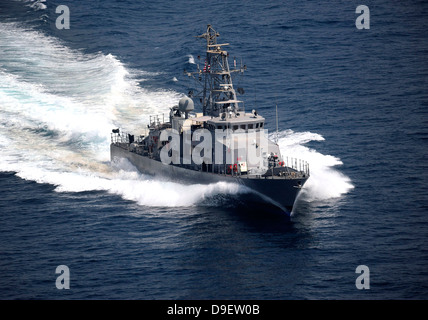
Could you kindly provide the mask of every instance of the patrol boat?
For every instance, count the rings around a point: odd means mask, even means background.
[[[281,154],[278,144],[269,137],[265,128],[265,118],[253,110],[246,112],[244,102],[237,99],[237,92],[243,95],[243,89],[239,88],[235,89],[232,82],[232,75],[242,73],[247,69],[245,65],[238,68],[234,59],[234,68],[230,70],[228,61],[229,53],[224,49],[229,43],[217,43],[218,33],[208,24],[207,31],[198,37],[206,39],[206,55],[203,67],[198,65],[195,72],[184,71],[186,75],[193,78],[200,84],[202,89],[198,93],[189,92],[189,96],[185,96],[178,101],[178,105],[171,108],[169,114],[150,116],[147,128],[142,129],[142,134],[138,136],[116,129],[112,129],[110,150],[112,162],[125,157],[142,173],[155,176],[160,179],[188,184],[210,184],[222,182],[239,184],[246,187],[253,200],[264,205],[269,204],[290,214],[298,194],[310,176],[308,163],[290,156]],[[193,99],[200,103],[202,112],[195,112]]]

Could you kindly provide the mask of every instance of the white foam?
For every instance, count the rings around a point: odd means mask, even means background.
[[[178,183],[168,182],[163,182],[155,180],[125,180],[122,179],[115,181],[107,191],[120,195],[125,199],[136,201],[139,205],[154,206],[165,206],[169,207],[192,206],[202,202],[206,199],[219,194],[236,194],[240,192],[240,186],[236,184],[231,184],[223,182],[207,185],[201,185],[197,184],[191,185],[182,185]]]
[[[39,10],[43,10],[47,9],[47,7],[44,3],[47,1],[45,0],[21,0],[21,2],[28,3],[26,6],[30,7],[35,10],[37,11]],[[16,1],[18,0],[14,0]]]
[[[301,196],[304,200],[308,201],[325,200],[339,197],[354,188],[350,178],[339,171],[338,167],[344,163],[338,158],[331,155],[325,155],[304,145],[311,141],[322,141],[326,140],[319,134],[310,132],[295,132],[290,129],[285,131],[279,132],[278,141],[282,155],[300,159],[308,162],[310,167],[310,177],[302,190]],[[276,134],[271,134],[271,138],[276,138]]]
[[[189,54],[186,56],[190,59],[188,59],[188,63],[192,64],[196,64],[195,61],[194,57],[192,56],[194,55]]]
[[[112,193],[121,195],[125,199],[135,201],[141,205],[150,206],[165,206],[169,207],[186,206],[192,206],[202,202],[208,198],[212,197],[219,194],[234,194],[251,192],[247,188],[233,183],[220,182],[207,185],[196,184],[190,185],[184,185],[178,182],[162,181],[139,173],[135,167],[124,158],[119,161],[112,164],[116,170],[107,184],[103,185],[108,187],[105,190]]]
[[[21,177],[39,182],[51,183],[59,186],[58,191],[77,190],[73,181],[82,177],[83,183],[96,189],[99,183],[104,182],[102,175],[109,170],[102,164],[109,160],[109,133],[113,127],[121,127],[138,134],[147,123],[146,114],[166,112],[179,100],[181,94],[166,90],[146,90],[138,85],[138,80],[134,76],[150,78],[153,74],[142,71],[131,70],[111,54],[85,54],[68,48],[55,39],[33,30],[24,29],[13,23],[0,23],[0,115],[0,145],[2,149],[2,156],[0,160],[0,171],[16,171]]]
[[[39,183],[48,183],[56,186],[55,191],[60,192],[78,192],[100,190],[119,195],[125,199],[134,201],[141,205],[148,206],[162,206],[169,207],[192,206],[202,202],[208,198],[212,197],[219,194],[234,194],[250,192],[249,190],[237,184],[221,182],[208,185],[183,185],[179,183],[161,181],[150,178],[128,168],[112,172],[110,171],[103,172],[78,168],[72,172],[68,171],[53,171],[52,168],[47,169],[36,166],[27,166],[23,168],[18,165],[7,167],[13,171],[18,171],[17,175],[24,179],[35,181]],[[130,167],[128,163],[125,167]]]

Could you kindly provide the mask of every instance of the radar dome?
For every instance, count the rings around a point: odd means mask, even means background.
[[[187,97],[184,97],[179,100],[179,110],[182,112],[189,112],[193,110],[194,110],[194,104],[191,98]]]

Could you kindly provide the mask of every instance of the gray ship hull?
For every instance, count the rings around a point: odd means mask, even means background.
[[[152,175],[162,180],[175,181],[187,184],[210,184],[220,182],[236,183],[250,188],[254,193],[255,197],[279,208],[290,214],[296,198],[307,178],[286,179],[278,177],[256,178],[252,178],[246,175],[239,176],[225,175],[208,172],[197,171],[170,165],[166,165],[161,162],[139,154],[131,152],[119,146],[112,143],[110,147],[112,162],[116,159],[125,158],[132,164],[142,173]]]

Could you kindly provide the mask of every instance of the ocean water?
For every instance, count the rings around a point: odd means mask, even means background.
[[[370,30],[360,30],[355,27],[357,1],[217,1],[211,4],[197,1],[96,1],[4,0],[0,1],[0,239],[0,299],[428,299],[428,90],[428,3],[424,1],[365,1],[370,10]],[[242,97],[248,109],[256,109],[268,119],[267,128],[274,134],[276,104],[279,120],[278,142],[283,153],[310,162],[311,174],[289,218],[246,205],[246,192],[235,185],[185,186],[174,182],[164,183],[139,173],[128,163],[109,163],[110,129],[118,127],[135,132],[146,125],[149,115],[166,112],[194,85],[182,73],[202,63],[204,43],[193,36],[204,33],[209,23],[220,33],[219,41],[230,43],[230,58],[249,66],[245,74],[233,82],[246,90]],[[62,264],[70,269],[70,290],[57,290],[55,269]],[[358,265],[366,265],[370,271],[370,288],[361,290],[356,287]],[[57,29],[58,5],[69,6],[71,29]]]

